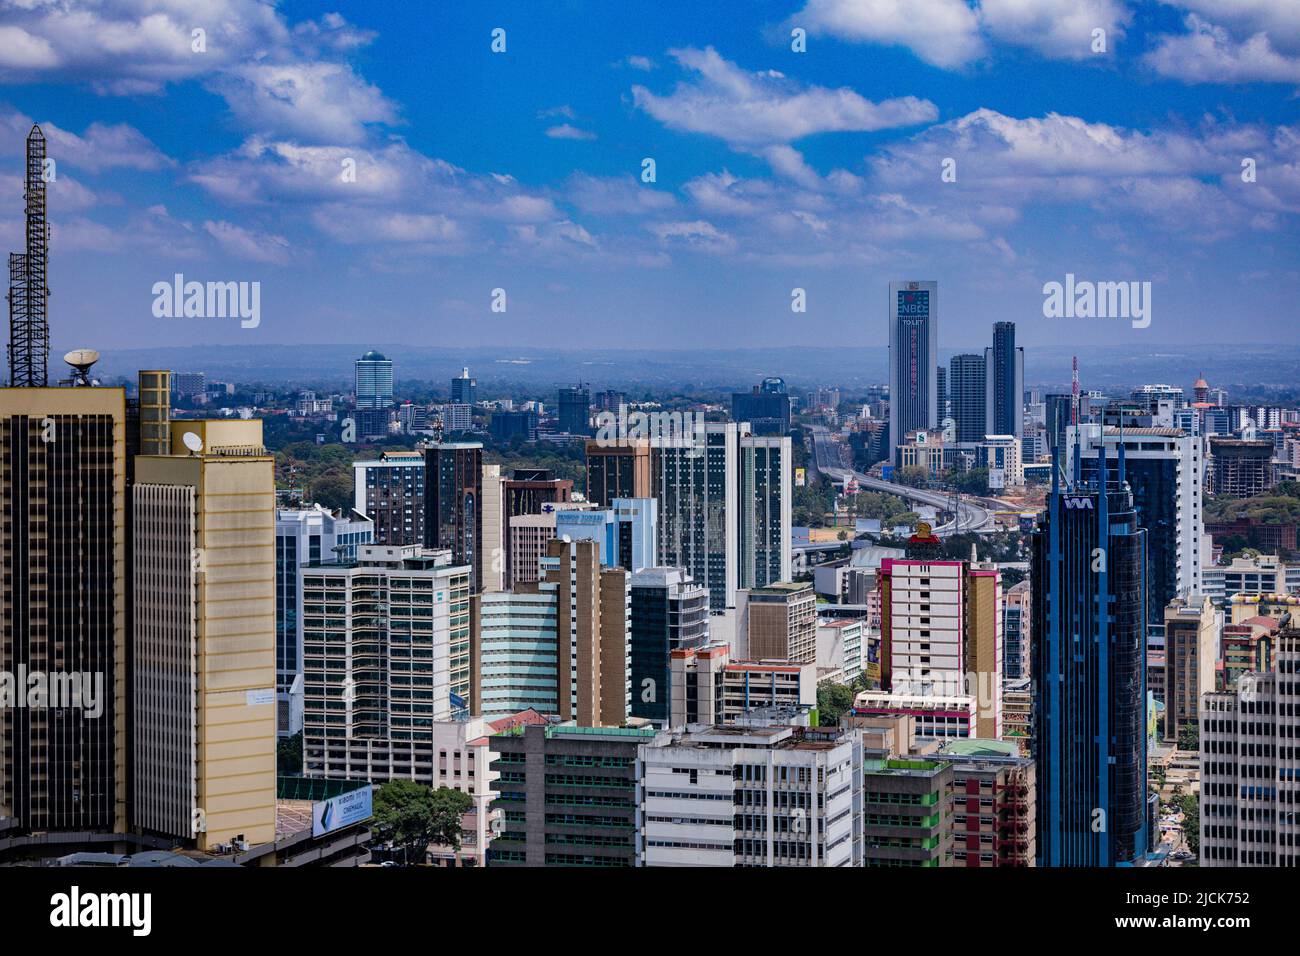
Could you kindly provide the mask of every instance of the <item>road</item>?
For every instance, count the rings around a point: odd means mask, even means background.
[[[836,481],[844,481],[851,477],[855,478],[860,489],[893,494],[906,500],[944,510],[950,506],[950,497],[946,493],[919,489],[874,478],[848,467],[844,460],[843,445],[833,440],[826,426],[810,426],[813,442],[813,461],[817,471]],[[975,532],[988,532],[996,529],[992,512],[962,497],[959,506],[959,519],[932,529],[937,536],[947,536],[958,533]]]

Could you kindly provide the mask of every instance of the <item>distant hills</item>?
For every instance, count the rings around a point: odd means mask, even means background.
[[[442,388],[466,366],[483,387],[514,385],[543,390],[562,383],[587,382],[594,388],[649,389],[746,389],[771,375],[785,378],[793,390],[818,386],[862,387],[887,381],[886,348],[807,347],[674,350],[510,347],[446,348],[366,343],[354,345],[224,345],[106,350],[96,371],[103,377],[132,376],[140,368],[169,368],[175,371],[203,371],[210,379],[247,384],[333,384],[338,388],[351,381],[353,361],[372,347],[394,360],[397,381],[426,381]],[[1194,345],[1153,347],[1148,353],[1126,347],[1026,348],[1025,386],[1068,390],[1071,355],[1078,354],[1083,387],[1103,389],[1145,383],[1165,383],[1187,387],[1203,372],[1210,384],[1234,392],[1300,389],[1300,346]],[[940,362],[946,363],[956,349],[940,351]],[[62,372],[52,353],[51,377]]]

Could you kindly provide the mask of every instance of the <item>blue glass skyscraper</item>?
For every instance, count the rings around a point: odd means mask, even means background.
[[[1092,479],[1083,479],[1076,454],[1073,479],[1065,489],[1055,471],[1046,511],[1035,533],[1033,552],[1033,626],[1034,752],[1037,781],[1037,853],[1040,866],[1113,866],[1138,864],[1148,852],[1144,608],[1147,540],[1125,478],[1122,452],[1115,471],[1108,471],[1103,450]]]

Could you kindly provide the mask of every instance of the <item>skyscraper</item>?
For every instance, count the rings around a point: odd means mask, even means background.
[[[150,833],[190,841],[203,850],[238,839],[260,845],[276,839],[276,642],[274,458],[262,446],[262,423],[256,420],[172,421],[169,454],[138,457],[133,492],[134,601],[132,685],[133,742],[132,824]]]
[[[902,444],[907,433],[933,428],[938,425],[938,392],[935,371],[937,367],[939,320],[937,282],[931,281],[890,282],[889,293],[890,440],[895,450]]]
[[[0,389],[0,561],[0,673],[72,680],[89,692],[99,683],[98,706],[86,699],[49,702],[51,707],[0,706],[0,814],[33,831],[123,831],[126,824],[126,716],[127,605],[125,509],[125,396],[122,388],[20,388]]]
[[[281,508],[276,511],[276,631],[277,728],[280,735],[292,735],[302,729],[303,602],[300,584],[301,570],[310,564],[334,560],[356,560],[358,545],[373,542],[374,523],[365,516],[346,509],[335,513],[316,503],[309,507]]]
[[[471,566],[471,592],[480,591],[479,572],[479,557],[483,548],[482,445],[476,442],[443,443],[425,445],[424,546],[429,549],[446,549],[451,551],[453,564]]]
[[[792,443],[789,437],[759,437],[746,435],[739,438],[739,455],[737,504],[738,544],[738,587],[759,588],[791,579],[792,565],[791,525],[792,521]]]
[[[677,568],[654,567],[641,569],[630,577],[631,716],[663,723],[668,721],[670,712],[670,654],[672,650],[700,648],[709,642],[709,611],[707,590],[691,582],[689,575]]]
[[[574,386],[560,387],[558,394],[558,428],[560,432],[575,435],[590,435],[590,389],[585,385],[579,384]]]
[[[987,409],[986,434],[1013,435],[1017,438],[1023,437],[1023,368],[1024,350],[1015,346],[1015,324],[1011,322],[997,322],[994,326],[993,347],[985,350]]]
[[[767,378],[748,393],[733,393],[731,418],[737,423],[748,422],[753,434],[782,436],[789,433],[791,418],[791,403],[785,382],[779,378]]]
[[[615,498],[648,498],[651,494],[651,452],[648,439],[620,439],[610,445],[597,439],[586,442],[586,496],[589,501],[601,507],[609,507]]]
[[[372,350],[364,354],[355,364],[355,384],[356,406],[357,410],[386,409],[391,406],[393,398],[393,363],[380,353]]]
[[[377,543],[393,545],[423,544],[425,524],[425,457],[418,451],[385,451],[378,460],[354,462],[354,509],[372,520],[374,525],[373,540]]]
[[[1076,433],[1080,442],[1077,454],[1085,482],[1096,476],[1098,447],[1105,445],[1109,469],[1113,474],[1118,464],[1118,449],[1122,442],[1125,453],[1125,473],[1138,515],[1139,525],[1147,532],[1147,624],[1163,628],[1164,608],[1179,595],[1202,592],[1200,546],[1203,531],[1201,439],[1177,429],[1154,427],[1114,427],[1087,423],[1075,431],[1067,430],[1066,473],[1073,473]]]
[[[1032,538],[1033,621],[1034,753],[1037,776],[1037,842],[1039,866],[1107,866],[1136,864],[1147,852],[1148,829],[1145,655],[1146,531],[1142,528],[1120,456],[1117,471],[1110,470],[1100,450],[1094,479],[1085,483],[1077,466],[1070,486],[1063,488],[1055,471],[1046,510]]]
[[[477,380],[470,377],[466,366],[460,376],[451,380],[451,404],[475,406]]]
[[[1300,670],[1300,632],[1289,621],[1279,634],[1275,670],[1243,673],[1234,689],[1202,695],[1199,716],[1200,766],[1200,864],[1205,867],[1295,867],[1300,860],[1296,807],[1300,802],[1300,784],[1295,767],[1295,742],[1300,733],[1300,686],[1295,679]]]
[[[465,714],[476,680],[471,666],[470,567],[453,562],[446,550],[432,551],[416,546],[359,545],[356,559],[315,564],[303,569],[305,710],[304,719],[304,769],[307,775],[360,778],[378,781],[397,778],[431,781],[440,758],[435,745],[438,723]]]
[[[706,423],[701,434],[686,442],[670,438],[652,439],[657,465],[656,486],[660,504],[660,564],[685,569],[696,583],[709,589],[711,611],[718,614],[735,605],[739,570],[737,502],[740,434],[735,423]]]
[[[985,357],[974,354],[959,354],[950,359],[950,370],[947,381],[949,393],[950,414],[955,424],[955,442],[978,442],[983,440],[986,434],[987,414],[987,370]]]

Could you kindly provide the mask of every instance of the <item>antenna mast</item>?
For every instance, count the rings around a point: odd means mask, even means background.
[[[1078,420],[1080,395],[1079,390],[1079,377],[1077,356],[1072,356],[1071,417],[1071,424],[1075,426],[1079,424]]]
[[[45,163],[46,141],[39,127],[34,125],[26,141],[26,170],[24,194],[26,205],[25,253],[11,253],[9,258],[10,286],[8,295],[10,319],[9,365],[11,387],[47,387],[49,339],[47,316],[48,287],[45,283],[49,232],[46,217]]]

